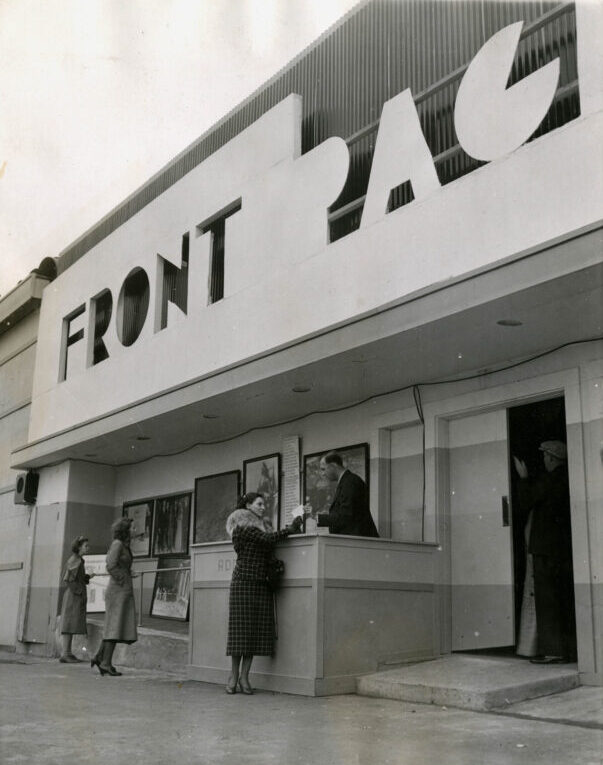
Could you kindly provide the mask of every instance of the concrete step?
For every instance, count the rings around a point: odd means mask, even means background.
[[[580,685],[577,665],[535,665],[526,660],[513,657],[498,657],[472,656],[455,654],[437,659],[362,676],[357,681],[357,691],[359,695],[476,710],[488,710],[506,707],[517,702],[573,689]]]
[[[168,630],[161,630],[144,627],[138,627],[138,641],[130,645],[118,644],[114,652],[113,663],[117,666],[123,666],[141,669],[151,669],[172,672],[184,671],[189,661],[188,656],[189,643],[188,635]],[[102,622],[88,621],[88,636],[74,636],[73,643],[73,652],[80,659],[90,659],[95,653],[102,639]]]
[[[562,724],[603,730],[603,687],[581,686],[566,692],[555,694],[547,697],[523,701],[505,709],[497,710],[502,714],[522,719],[543,720]]]

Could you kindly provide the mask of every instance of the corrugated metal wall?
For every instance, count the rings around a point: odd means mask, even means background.
[[[382,103],[409,86],[415,97],[425,136],[433,154],[441,181],[447,183],[479,166],[458,148],[453,123],[453,105],[462,71],[485,41],[502,27],[522,19],[531,27],[520,43],[511,81],[519,79],[558,55],[562,63],[558,95],[538,133],[549,131],[579,115],[575,38],[575,14],[573,4],[508,0],[374,0],[363,4],[345,20],[245,102],[88,233],[61,254],[59,269],[63,270],[175,182],[289,94],[298,92],[303,98],[302,148],[306,152],[331,135],[348,139],[351,155],[351,167],[347,185],[333,209],[331,236],[334,240],[358,227]],[[408,183],[392,195],[392,208],[410,201]]]

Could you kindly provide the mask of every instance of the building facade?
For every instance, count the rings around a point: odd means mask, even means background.
[[[583,683],[603,681],[602,495],[603,393],[602,229],[603,209],[601,40],[603,11],[597,4],[374,2],[364,3],[59,257],[59,276],[42,299],[27,442],[13,449],[12,467],[39,473],[31,560],[19,647],[50,646],[58,612],[60,572],[66,540],[80,532],[105,543],[110,522],[131,504],[150,507],[138,565],[155,565],[161,553],[185,554],[206,541],[200,479],[250,470],[250,460],[280,454],[280,523],[307,492],[312,454],[366,444],[372,510],[382,536],[400,543],[408,582],[418,579],[412,563],[427,549],[437,552],[425,633],[410,616],[395,645],[368,634],[378,661],[516,645],[523,545],[512,456],[521,456],[536,473],[539,442],[553,438],[567,442],[579,669]],[[203,594],[193,579],[191,632],[201,629]]]
[[[23,617],[26,611],[24,584],[27,580],[29,558],[32,548],[32,504],[21,504],[16,494],[15,472],[10,468],[12,448],[27,439],[40,305],[44,288],[56,274],[55,262],[47,258],[41,265],[0,300],[0,599],[3,615],[0,631],[0,647],[13,649],[17,638],[23,635]]]

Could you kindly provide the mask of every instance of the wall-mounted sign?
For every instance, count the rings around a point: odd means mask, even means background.
[[[460,144],[468,154],[482,160],[493,160],[518,148],[529,138],[546,114],[554,96],[559,74],[559,58],[555,59],[509,88],[506,86],[523,24],[518,22],[498,31],[474,57],[460,84],[455,111],[455,127]],[[85,363],[90,367],[111,357],[105,338],[108,332],[124,347],[132,346],[140,336],[146,321],[151,322],[155,333],[166,328],[168,303],[188,307],[190,238],[212,229],[206,221],[197,225],[197,232],[179,232],[183,239],[181,262],[177,268],[158,252],[155,274],[138,265],[127,272],[116,294],[107,286],[88,300],[87,305],[73,306],[63,318],[59,381],[68,376],[70,350],[76,342],[86,344]],[[384,104],[382,112],[361,224],[362,228],[371,225],[387,215],[387,204],[392,189],[409,180],[412,185],[414,199],[418,201],[438,190],[440,185],[432,157],[423,134],[411,91],[407,89]],[[341,192],[349,159],[346,145],[330,139],[308,154],[318,156],[326,151],[337,166]],[[295,198],[281,193],[281,187],[275,184],[263,188],[263,204],[272,210],[276,221],[284,216],[283,206],[295,209]],[[257,200],[244,198],[242,203],[233,201],[224,214],[230,216],[233,203],[236,210],[258,204]],[[163,278],[167,268],[172,270],[173,279]],[[220,219],[221,210],[212,213],[212,219]],[[180,291],[175,290],[174,283],[179,277]],[[211,296],[207,295],[204,303],[211,302]]]
[[[106,429],[122,427],[128,407],[193,384],[199,399],[207,395],[205,380],[282,348],[430,290],[435,284],[450,283],[521,257],[543,243],[563,239],[602,220],[603,179],[596,164],[603,138],[603,101],[596,30],[603,35],[603,5],[580,3],[576,7],[580,118],[521,147],[551,103],[559,63],[553,60],[507,89],[503,73],[515,51],[521,25],[516,23],[496,33],[474,57],[461,82],[454,114],[461,144],[471,154],[493,161],[441,188],[420,124],[411,92],[407,90],[384,103],[360,228],[329,244],[328,212],[347,182],[350,157],[345,140],[334,136],[302,155],[302,106],[300,96],[289,95],[104,238],[62,274],[44,292],[40,318],[29,432],[30,444],[112,414]],[[387,205],[391,190],[410,181],[415,201],[388,213]],[[223,283],[214,284],[212,242],[219,227],[223,242]]]

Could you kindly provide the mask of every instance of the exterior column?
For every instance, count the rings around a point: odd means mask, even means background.
[[[40,480],[36,507],[32,511],[30,551],[26,561],[20,605],[17,652],[51,656],[56,654],[55,637],[60,613],[62,593],[61,580],[64,565],[71,552],[71,540],[81,534],[89,537],[91,554],[106,553],[110,539],[110,526],[115,516],[114,499],[114,469],[104,466],[97,466],[87,463],[67,461],[59,465],[40,470]]]

